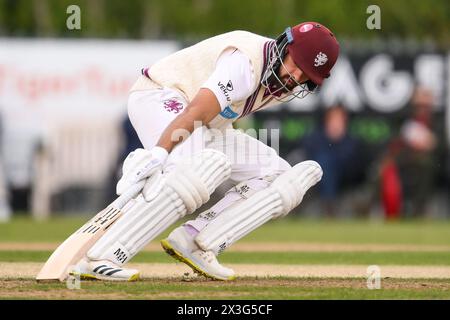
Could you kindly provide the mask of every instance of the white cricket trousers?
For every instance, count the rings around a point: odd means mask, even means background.
[[[168,157],[167,169],[177,161],[199,151],[203,148],[213,148],[226,154],[232,164],[231,181],[237,183],[248,180],[281,173],[290,168],[289,164],[277,154],[275,150],[262,142],[240,130],[230,129],[224,130],[210,129],[200,125],[189,138],[175,148]],[[156,145],[161,135],[170,122],[183,112],[187,105],[187,101],[175,90],[167,88],[160,88],[148,90],[131,92],[128,101],[128,113],[130,120],[138,135],[145,149],[149,150]]]

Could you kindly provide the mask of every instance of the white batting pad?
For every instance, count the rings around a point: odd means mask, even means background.
[[[160,189],[159,193],[148,203],[141,193],[135,200],[134,203],[129,205],[124,214],[88,252],[87,257],[92,260],[106,259],[121,265],[128,261],[140,250],[168,227],[180,218],[194,211],[209,200],[210,196],[219,185],[229,178],[231,171],[231,164],[223,153],[210,149],[206,149],[186,160],[181,162],[170,172],[157,181],[160,185],[154,187]]]
[[[312,161],[305,161],[298,164],[285,172],[275,179],[272,184],[265,189],[257,192],[247,199],[243,199],[226,209],[216,218],[209,223],[197,236],[195,240],[200,247],[206,251],[213,250],[217,255],[241,238],[271,219],[286,215],[294,208],[300,204],[306,191],[320,181],[323,173],[319,163]]]

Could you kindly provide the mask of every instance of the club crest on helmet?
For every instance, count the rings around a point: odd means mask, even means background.
[[[328,59],[327,55],[321,52],[319,52],[316,57],[314,61],[315,62],[314,65],[316,67],[324,65],[328,60]]]

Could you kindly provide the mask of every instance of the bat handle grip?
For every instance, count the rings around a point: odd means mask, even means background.
[[[114,201],[109,205],[119,210],[122,209],[128,202],[139,194],[145,185],[146,179],[140,181],[133,185],[128,189]]]

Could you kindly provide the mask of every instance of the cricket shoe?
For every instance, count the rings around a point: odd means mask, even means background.
[[[140,274],[138,270],[134,269],[122,268],[108,260],[90,261],[85,258],[83,258],[76,266],[69,271],[69,275],[76,276],[83,280],[91,280],[96,279],[96,280],[119,281],[135,281],[139,280]]]
[[[194,270],[195,272],[215,280],[231,280],[235,279],[235,272],[231,269],[221,266],[215,255],[212,251],[204,251],[194,242],[194,237],[187,232],[184,226],[180,226],[170,233],[167,239],[161,241],[162,248],[170,255],[174,258],[186,264]]]

